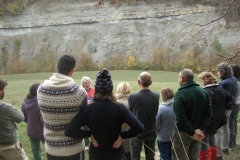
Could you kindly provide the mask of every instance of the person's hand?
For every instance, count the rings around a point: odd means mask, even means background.
[[[205,139],[205,137],[201,130],[200,129],[196,129],[195,132],[195,134],[191,137],[194,139],[198,141],[201,141],[204,137]]]
[[[121,136],[119,135],[118,139],[116,139],[118,140],[114,142],[113,147],[113,148],[118,149],[121,145],[123,140]]]
[[[91,138],[91,141],[94,147],[99,147],[98,143],[97,142],[93,136],[92,134],[90,138]]]

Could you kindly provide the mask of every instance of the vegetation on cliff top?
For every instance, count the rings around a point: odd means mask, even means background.
[[[0,0],[0,16],[2,16],[6,14],[7,13],[11,14],[16,15],[20,14],[27,6],[33,3],[38,0]]]

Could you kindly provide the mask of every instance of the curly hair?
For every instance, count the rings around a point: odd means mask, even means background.
[[[203,73],[199,74],[198,78],[202,83],[203,81],[204,85],[213,84],[217,84],[218,83],[215,76],[210,72],[201,72]]]

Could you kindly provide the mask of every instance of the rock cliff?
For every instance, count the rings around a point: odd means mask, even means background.
[[[185,22],[184,20],[195,23],[204,24],[209,22],[221,16],[216,11],[215,7],[204,5],[183,5],[179,0],[163,2],[138,2],[135,4],[125,2],[118,6],[114,5],[109,2],[104,2],[104,5],[97,5],[96,1],[39,1],[26,9],[21,15],[16,16],[6,15],[0,19],[0,46],[5,45],[10,53],[13,51],[15,39],[21,39],[21,47],[20,51],[22,58],[36,55],[41,49],[46,48],[50,51],[59,54],[65,53],[76,54],[83,52],[87,53],[92,57],[94,61],[102,61],[105,57],[116,53],[123,55],[127,55],[133,46],[136,50],[138,60],[143,61],[148,60],[149,56],[152,52],[155,46],[161,46],[172,49],[174,51],[187,51],[197,44],[206,48],[210,48],[215,36],[222,43],[224,47],[232,47],[239,43],[240,32],[238,27],[231,28],[227,27],[225,17],[219,20],[203,27]]]

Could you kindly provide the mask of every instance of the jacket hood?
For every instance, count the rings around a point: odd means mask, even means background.
[[[28,98],[24,99],[23,106],[26,108],[24,109],[30,110],[34,108],[37,104],[37,97],[36,96],[30,99],[26,99]]]
[[[174,102],[174,97],[172,98],[165,100],[167,101],[162,102],[163,105],[167,105],[167,106]]]

